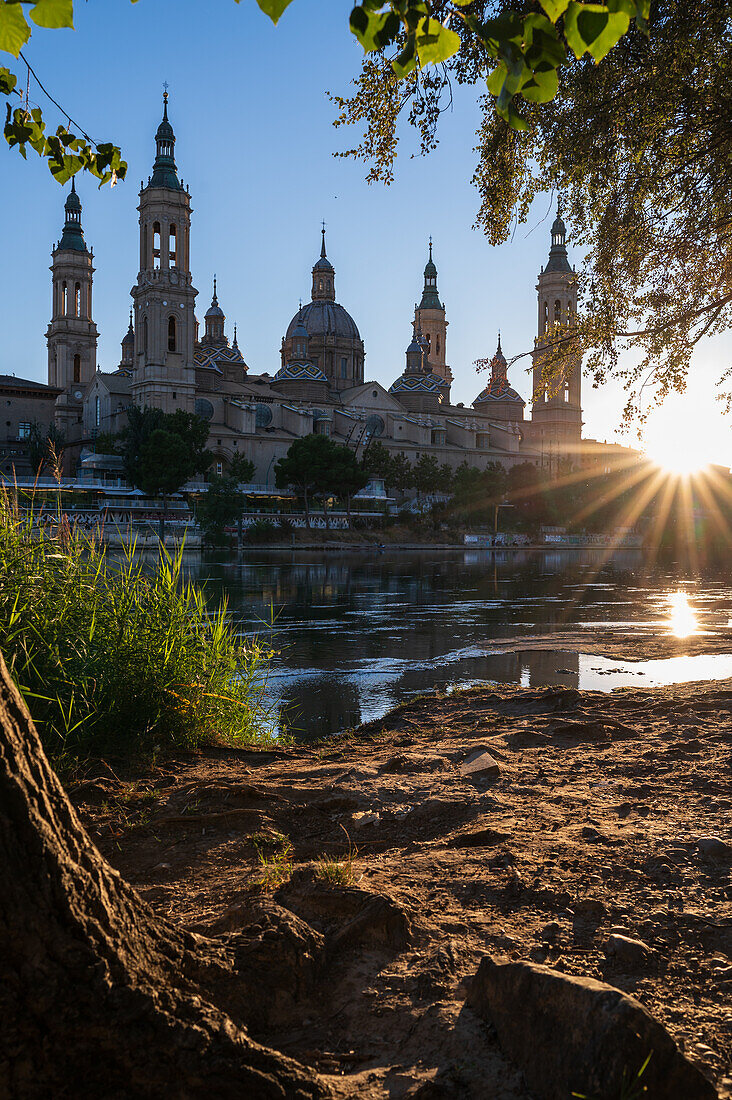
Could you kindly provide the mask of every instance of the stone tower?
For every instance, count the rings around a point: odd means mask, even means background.
[[[196,291],[192,284],[189,247],[191,206],[189,194],[178,179],[174,157],[175,135],[167,115],[168,97],[165,91],[163,117],[156,134],[156,155],[152,175],[140,191],[140,269],[136,284],[131,291],[134,302],[134,329],[135,343],[132,394],[135,405],[162,408],[165,412],[184,411],[193,412],[195,404],[195,380],[194,357]]]
[[[432,372],[450,384],[453,379],[452,371],[446,363],[446,332],[448,325],[444,304],[440,301],[437,286],[437,270],[432,258],[432,239],[430,236],[429,247],[429,258],[424,270],[424,284],[422,297],[419,305],[415,305],[414,334],[421,330],[427,343],[429,367]]]
[[[559,207],[551,232],[551,245],[548,262],[539,274],[537,286],[538,298],[538,330],[533,353],[533,397],[532,420],[536,426],[535,439],[541,450],[543,463],[551,467],[559,458],[577,459],[579,452],[582,424],[581,393],[581,361],[569,357],[563,371],[546,385],[542,377],[542,366],[546,361],[548,338],[555,340],[561,338],[560,326],[568,328],[574,323],[577,307],[577,276],[568,261],[566,243],[566,227]]]
[[[52,318],[46,333],[48,348],[48,384],[63,390],[56,403],[56,422],[69,442],[81,436],[82,402],[84,391],[96,372],[97,331],[92,315],[93,252],[88,249],[84,237],[81,219],[82,207],[72,178],[71,189],[65,203],[65,221],[62,236],[52,254]]]

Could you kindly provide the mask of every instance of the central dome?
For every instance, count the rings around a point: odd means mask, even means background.
[[[360,334],[354,321],[345,308],[336,302],[324,300],[317,300],[309,303],[296,313],[288,326],[285,339],[290,341],[300,320],[304,324],[310,338],[329,336],[345,337],[349,339],[360,340]]]

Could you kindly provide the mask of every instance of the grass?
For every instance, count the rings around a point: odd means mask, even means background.
[[[348,842],[348,850],[346,856],[339,860],[324,855],[316,862],[315,873],[316,878],[334,886],[347,886],[353,883],[355,879],[354,860],[358,854],[358,849],[352,843],[350,836],[342,823],[341,828],[345,834]]]
[[[252,834],[251,840],[257,852],[261,873],[255,884],[264,892],[276,889],[291,877],[293,868],[292,857],[293,848],[289,838],[278,832]]]
[[[0,494],[0,650],[29,707],[45,747],[57,767],[70,767],[81,758],[106,753],[121,755],[153,754],[172,748],[194,748],[208,742],[242,745],[269,740],[270,716],[265,696],[266,675],[271,649],[253,639],[241,644],[224,604],[211,613],[202,588],[185,579],[182,550],[170,555],[162,546],[156,566],[145,565],[129,546],[119,562],[110,560],[102,543],[71,526],[59,509],[48,512],[34,506],[34,497],[20,511],[15,493]]]

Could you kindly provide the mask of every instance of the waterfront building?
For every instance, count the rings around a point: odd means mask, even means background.
[[[63,234],[52,254],[52,318],[48,330],[48,398],[54,396],[54,417],[65,436],[68,467],[71,472],[99,434],[122,430],[130,405],[194,412],[208,420],[215,472],[224,472],[237,453],[254,461],[256,484],[273,486],[275,461],[285,454],[294,438],[314,432],[332,436],[361,455],[374,439],[413,462],[426,453],[454,467],[464,462],[481,468],[493,461],[509,466],[527,461],[546,466],[561,460],[577,465],[581,438],[581,363],[570,363],[550,393],[542,382],[541,362],[550,321],[570,326],[577,306],[577,280],[567,258],[566,229],[559,213],[552,228],[550,253],[538,280],[538,325],[534,355],[534,403],[527,419],[524,401],[510,384],[507,363],[499,338],[488,381],[470,406],[452,403],[453,368],[447,363],[448,310],[438,291],[438,272],[430,239],[421,297],[415,309],[403,368],[388,387],[367,378],[364,342],[355,320],[336,297],[336,269],[327,251],[325,225],[311,275],[311,301],[300,305],[285,328],[280,347],[280,367],[273,376],[255,371],[238,345],[236,330],[230,340],[216,282],[199,331],[191,259],[191,194],[179,177],[166,92],[151,174],[139,191],[139,271],[131,290],[132,310],[116,368],[105,372],[96,361],[97,331],[92,316],[93,255],[84,238],[81,203],[73,182],[66,201]]]

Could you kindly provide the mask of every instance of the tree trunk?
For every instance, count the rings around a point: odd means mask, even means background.
[[[310,517],[309,508],[308,493],[306,488],[303,491],[304,506],[306,523],[306,527],[309,531],[310,527]]]
[[[233,977],[223,964],[223,947],[165,923],[103,858],[86,833],[47,760],[29,714],[0,656],[0,1003],[0,1097],[15,1100],[56,1097],[92,1098],[226,1098],[321,1098],[331,1094],[324,1081],[297,1063],[252,1041],[244,1030],[200,992],[215,971]]]

